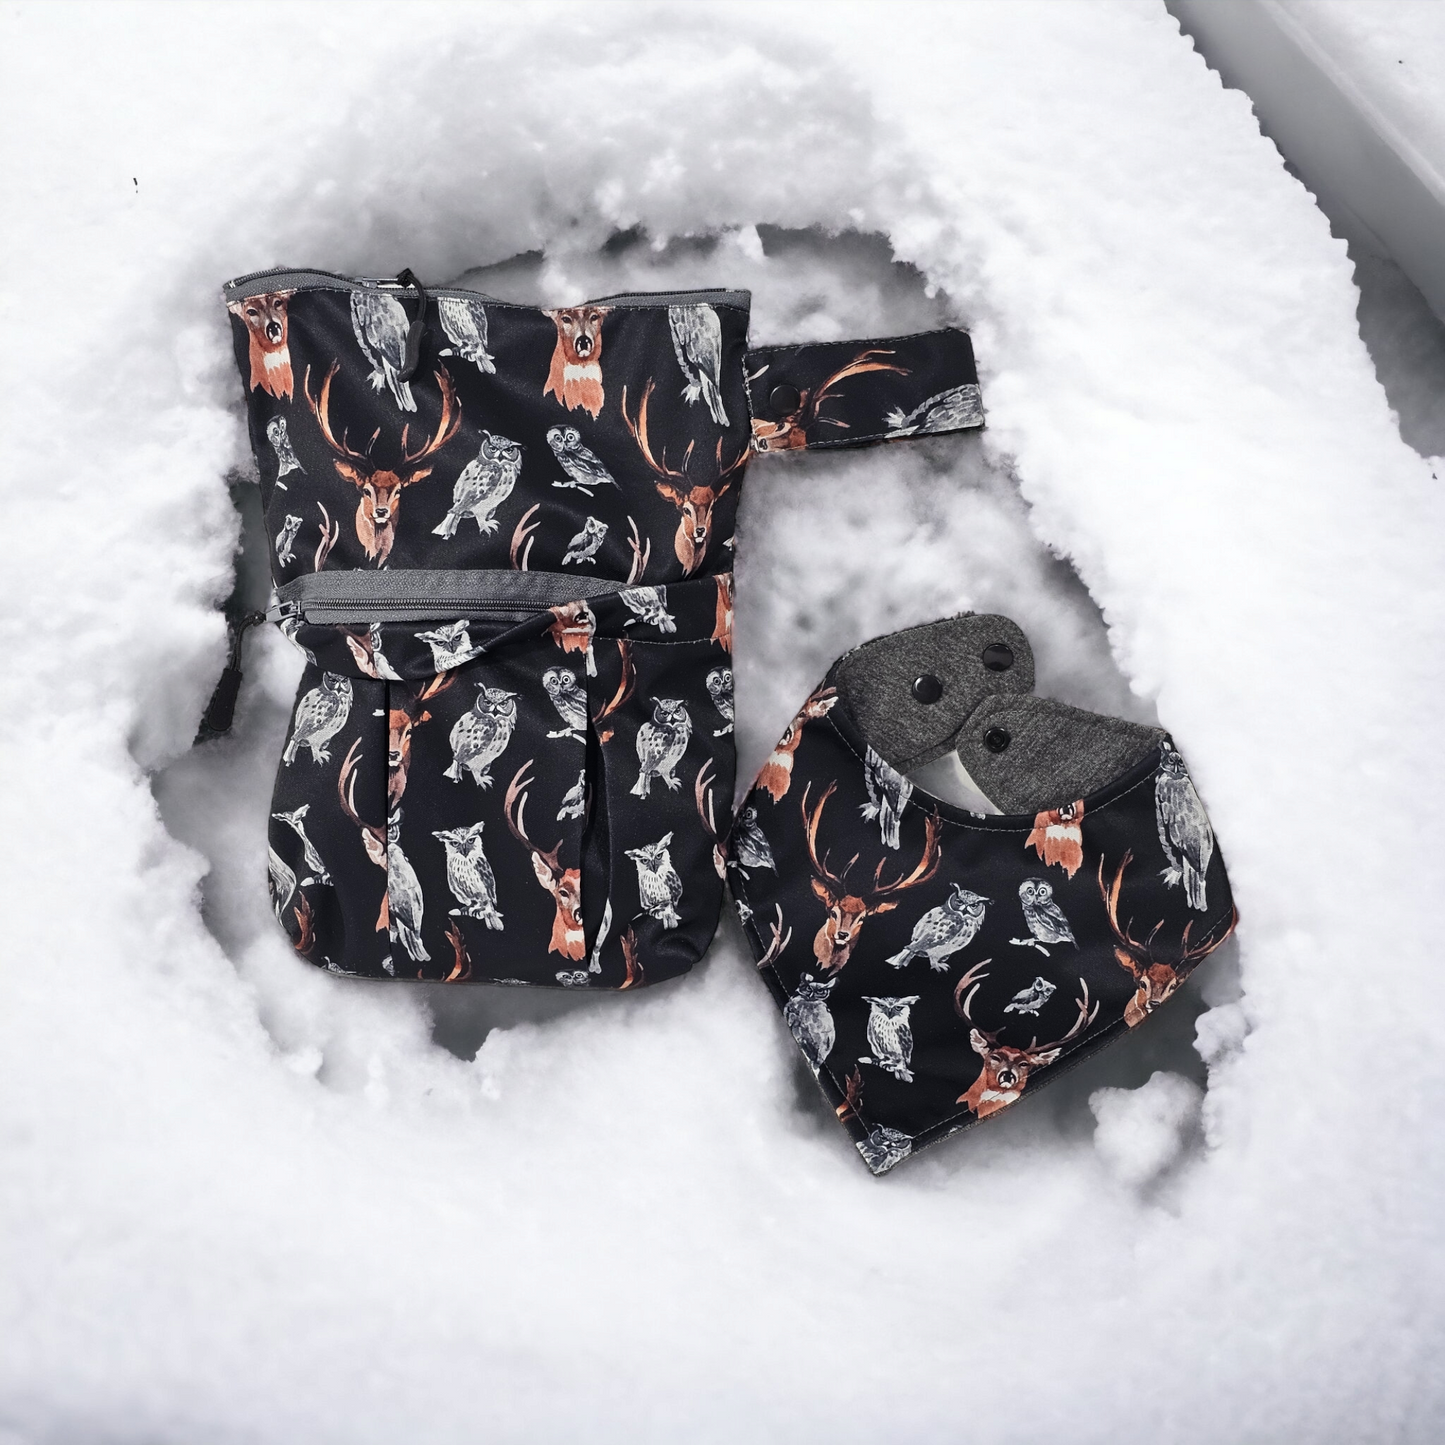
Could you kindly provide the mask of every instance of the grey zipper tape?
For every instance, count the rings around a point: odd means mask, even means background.
[[[622,592],[625,584],[610,580],[539,571],[398,569],[375,572],[344,570],[306,574],[278,587],[268,617],[275,622],[286,616],[300,616],[310,623],[329,625],[376,621],[427,621],[513,613],[519,620],[555,605]]]
[[[414,291],[402,286],[393,278],[352,278],[320,270],[278,268],[236,278],[225,283],[222,289],[223,300],[228,304],[266,292],[286,290],[385,290],[401,296],[414,295]],[[750,291],[708,287],[700,290],[647,293],[623,293],[578,303],[583,306],[631,307],[645,308],[704,303],[750,310]],[[468,289],[441,286],[426,288],[432,297],[457,297],[473,299],[490,306],[535,310],[539,308],[522,303],[510,302]]]

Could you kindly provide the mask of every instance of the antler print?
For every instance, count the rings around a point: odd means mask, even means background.
[[[514,570],[524,571],[528,570],[534,534],[541,524],[530,520],[540,508],[541,503],[535,503],[520,518],[514,529],[510,550],[511,565]]]
[[[556,909],[548,952],[558,952],[572,961],[580,961],[585,954],[583,925],[581,918],[581,868],[563,868],[559,860],[564,840],[559,840],[552,850],[542,850],[527,835],[524,822],[524,811],[532,778],[525,776],[535,760],[529,758],[517,771],[507,789],[504,805],[504,816],[513,835],[531,854],[535,874],[540,885],[553,897]]]
[[[845,366],[832,374],[818,387],[800,392],[798,407],[786,416],[774,421],[753,418],[753,447],[761,452],[806,448],[808,430],[824,424],[848,430],[848,423],[820,415],[821,406],[833,396],[833,388],[849,377],[869,372],[886,371],[908,376],[908,369],[876,359],[895,354],[881,348],[870,348],[859,353]]]
[[[886,860],[880,861],[874,873],[873,886],[861,893],[848,892],[846,878],[858,857],[856,853],[838,874],[829,869],[829,853],[818,854],[817,834],[824,808],[837,786],[835,779],[825,790],[811,814],[807,806],[811,782],[805,787],[802,808],[808,854],[813,873],[812,890],[827,910],[827,916],[814,939],[814,955],[825,972],[836,972],[847,963],[866,918],[898,907],[893,895],[924,883],[936,873],[941,859],[940,836],[942,822],[936,811],[926,817],[924,850],[913,868],[887,883],[882,878]]]
[[[1127,850],[1110,884],[1104,883],[1104,859],[1099,859],[1098,884],[1115,942],[1115,958],[1136,980],[1136,990],[1125,1010],[1124,1019],[1129,1028],[1135,1027],[1170,996],[1202,959],[1219,947],[1232,933],[1238,921],[1237,909],[1233,909],[1225,930],[1216,937],[1214,926],[1192,947],[1189,941],[1194,921],[1185,924],[1175,957],[1165,957],[1155,948],[1155,939],[1163,925],[1162,918],[1142,942],[1132,936],[1132,921],[1121,928],[1118,918],[1118,905],[1124,874],[1132,859],[1132,850]]]
[[[369,453],[380,434],[379,426],[373,433],[365,453],[351,448],[345,428],[338,439],[329,412],[332,382],[340,369],[339,360],[329,368],[316,398],[309,391],[309,365],[303,379],[303,392],[324,439],[335,454],[333,464],[338,474],[355,485],[361,494],[355,518],[356,534],[368,558],[383,566],[390,555],[395,537],[395,524],[403,489],[430,475],[432,468],[417,465],[449,442],[461,424],[461,410],[445,367],[434,372],[441,391],[442,409],[435,431],[416,452],[408,448],[409,425],[403,428],[401,438],[402,470],[381,469],[369,459]]]
[[[648,435],[648,405],[655,383],[649,378],[644,391],[635,423],[627,414],[627,394],[624,386],[622,396],[623,419],[637,444],[645,462],[658,478],[655,484],[659,492],[673,502],[681,514],[674,540],[675,555],[682,564],[685,577],[691,575],[702,562],[710,542],[713,506],[730,489],[732,484],[727,478],[747,462],[747,447],[725,468],[722,462],[722,440],[717,443],[718,480],[710,486],[693,485],[686,473],[695,442],[690,439],[680,471],[669,468],[664,451],[660,460],[655,456]]]
[[[412,734],[415,727],[431,719],[431,713],[423,708],[424,703],[452,685],[456,678],[455,672],[448,671],[437,675],[401,707],[391,707],[388,712],[388,807],[393,810],[398,806],[405,791],[410,767]]]
[[[617,688],[613,695],[591,719],[595,727],[625,703],[634,694],[637,678],[637,670],[632,655],[630,642],[625,639],[615,639],[620,659],[620,676]],[[613,735],[613,729],[608,728],[597,732],[599,744],[608,742]]]

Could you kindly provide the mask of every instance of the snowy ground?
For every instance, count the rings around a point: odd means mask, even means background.
[[[899,7],[10,7],[3,23],[6,488],[13,520],[3,595],[11,807],[0,1020],[0,1442],[663,1440],[1431,1441],[1445,1426],[1439,961],[1433,827],[1441,670],[1441,484],[1402,439],[1359,336],[1348,255],[1252,120],[1153,3]],[[279,259],[360,272],[491,270],[490,290],[558,302],[631,285],[750,285],[758,340],[853,334],[957,318],[974,330],[990,419],[984,437],[754,466],[740,527],[737,676],[744,777],[832,656],[868,635],[965,606],[1009,612],[1034,638],[1043,692],[1167,725],[1184,746],[1215,819],[1244,919],[1237,945],[1138,1037],[1002,1119],[875,1182],[823,1110],[730,925],[692,976],[636,999],[362,986],[296,962],[268,916],[261,871],[268,784],[298,666],[278,637],[256,649],[235,737],[195,753],[188,745],[223,652],[218,624],[249,467],[218,282]]]

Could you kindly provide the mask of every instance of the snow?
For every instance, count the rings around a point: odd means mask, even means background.
[[[1445,99],[1439,81],[1445,70],[1445,31],[1430,0],[1278,0],[1281,9],[1316,43],[1381,117],[1411,144],[1438,177],[1445,178]]]
[[[1430,822],[1440,788],[1441,496],[1427,464],[1403,444],[1358,334],[1346,247],[1160,6],[975,4],[965,7],[11,6],[3,21],[6,475],[12,520],[3,635],[10,806],[0,1039],[0,1441],[724,1439],[1433,1440],[1442,1428],[1441,1026]],[[974,332],[990,425],[983,437],[754,465],[739,535],[738,722],[745,777],[832,656],[873,633],[966,606],[1010,613],[1031,633],[1043,692],[1169,726],[1208,800],[1244,919],[1238,941],[1147,1029],[1003,1118],[874,1182],[826,1114],[730,922],[693,976],[638,998],[375,987],[334,980],[294,960],[267,913],[262,868],[268,789],[298,662],[275,635],[255,648],[233,739],[188,750],[224,648],[213,605],[227,593],[238,525],[226,484],[250,474],[219,281],[280,259],[345,271],[453,276],[478,266],[519,295],[558,303],[639,284],[751,285],[757,340],[807,339],[961,320]]]

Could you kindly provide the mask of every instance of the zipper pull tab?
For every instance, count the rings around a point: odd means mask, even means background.
[[[248,610],[229,614],[227,619],[229,642],[228,660],[202,718],[195,740],[197,744],[228,734],[232,728],[235,708],[242,680],[241,658],[242,644],[246,631],[266,620],[266,614],[259,611]]]
[[[403,365],[397,374],[399,381],[409,382],[415,374],[420,362],[421,347],[426,331],[426,318],[429,302],[428,295],[421,282],[409,268],[404,268],[397,277],[397,284],[415,289],[419,298],[419,307],[417,315],[410,325],[406,336]]]

